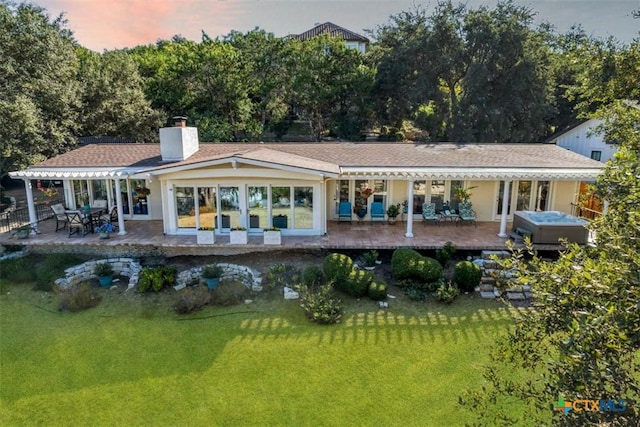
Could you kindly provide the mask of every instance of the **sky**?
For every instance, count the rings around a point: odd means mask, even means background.
[[[202,30],[213,38],[228,34],[232,29],[245,33],[257,27],[280,36],[302,33],[317,24],[329,21],[365,36],[365,29],[373,29],[388,22],[390,16],[413,9],[417,5],[430,12],[438,1],[404,0],[342,0],[336,1],[302,0],[29,0],[46,9],[52,19],[64,12],[75,38],[82,46],[98,52],[154,43],[159,40],[168,39],[175,35],[180,35],[190,40],[201,41]],[[536,23],[546,21],[554,25],[557,32],[563,33],[575,24],[580,24],[587,34],[602,38],[612,36],[625,43],[639,37],[640,20],[632,18],[631,12],[640,8],[640,0],[513,0],[516,4],[526,6],[537,12]],[[466,0],[467,5],[473,9],[481,5],[493,7],[498,1],[486,0]]]

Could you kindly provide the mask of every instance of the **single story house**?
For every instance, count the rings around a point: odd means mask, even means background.
[[[31,222],[37,224],[31,186],[34,179],[63,181],[65,206],[77,210],[87,198],[91,204],[117,210],[120,234],[126,233],[125,221],[162,220],[165,235],[195,234],[200,227],[216,228],[216,234],[228,234],[231,228],[244,227],[255,234],[271,226],[279,227],[284,235],[325,235],[328,221],[338,220],[338,206],[341,201],[350,201],[354,210],[369,206],[373,202],[381,202],[386,207],[407,201],[404,218],[407,237],[413,237],[413,223],[421,220],[422,203],[433,202],[439,210],[445,203],[456,209],[455,192],[456,187],[471,189],[471,199],[478,221],[500,221],[500,237],[507,237],[506,227],[515,210],[553,210],[569,212],[577,197],[580,182],[595,180],[604,164],[551,144],[352,143],[347,142],[299,143],[199,143],[197,127],[187,127],[183,120],[174,126],[160,129],[160,144],[110,143],[88,144],[20,171],[9,173],[12,178],[24,179]],[[368,186],[375,192],[366,199],[360,190]],[[367,213],[364,220],[372,220]]]
[[[315,37],[326,34],[335,37],[339,37],[344,41],[347,48],[351,49],[355,49],[361,53],[365,54],[369,42],[368,38],[330,22],[327,22],[315,25],[314,27],[300,34],[293,35],[289,35],[289,37],[303,41],[309,40]]]

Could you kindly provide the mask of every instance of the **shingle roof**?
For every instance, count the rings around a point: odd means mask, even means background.
[[[395,169],[412,168],[569,168],[602,169],[601,163],[552,144],[530,143],[492,144],[453,144],[449,143],[427,144],[393,143],[268,143],[262,144],[240,143],[200,143],[200,150],[184,161],[167,163],[161,160],[159,144],[90,144],[40,163],[29,168],[133,168],[148,169],[190,165],[232,157],[251,159],[277,164],[316,170],[334,171],[338,168],[358,167]]]
[[[290,37],[300,40],[309,40],[317,36],[324,34],[341,37],[344,41],[356,41],[365,43],[369,43],[369,39],[363,36],[339,26],[330,22],[326,22],[316,26],[309,30],[297,35],[291,35]]]

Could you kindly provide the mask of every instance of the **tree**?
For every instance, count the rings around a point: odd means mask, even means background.
[[[150,103],[145,97],[143,89],[143,83],[136,64],[130,55],[123,51],[114,51],[98,54],[79,47],[78,53],[81,63],[80,74],[84,83],[83,90],[83,105],[82,124],[79,133],[84,136],[101,135],[130,137],[139,142],[145,142],[156,141],[158,137],[158,129],[166,119],[165,114],[151,108]]]
[[[518,271],[517,284],[531,285],[534,293],[534,308],[520,314],[515,325],[493,350],[492,360],[485,372],[486,383],[482,390],[467,393],[462,400],[478,414],[480,423],[511,425],[568,425],[573,426],[596,425],[627,426],[640,424],[640,216],[640,110],[618,101],[598,113],[605,121],[604,134],[621,142],[620,149],[597,181],[597,192],[608,200],[608,212],[590,226],[596,237],[595,247],[570,245],[555,262],[547,262],[534,255],[528,262],[519,251],[506,265]],[[553,410],[554,402],[583,400],[614,400],[618,408],[627,407],[623,412],[572,410],[565,414]],[[509,404],[518,405],[520,411],[515,415],[506,411]]]
[[[10,171],[23,168],[33,163],[63,152],[75,145],[75,134],[78,124],[80,97],[80,85],[77,79],[78,62],[75,53],[76,44],[70,32],[65,28],[66,22],[62,15],[52,21],[42,8],[28,4],[15,5],[2,3],[0,9],[0,84],[2,95],[0,102],[0,179]]]

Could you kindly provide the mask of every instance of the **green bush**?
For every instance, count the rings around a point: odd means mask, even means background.
[[[158,292],[175,284],[176,280],[177,268],[170,266],[161,266],[157,267],[145,267],[140,274],[138,284],[138,290],[143,293],[151,290]]]
[[[32,283],[36,278],[36,271],[33,267],[35,260],[33,256],[26,256],[24,257],[14,258],[0,262],[0,277],[14,283]]]
[[[100,295],[95,292],[87,283],[82,283],[73,285],[61,291],[61,298],[59,307],[62,311],[67,310],[73,312],[77,312],[91,308],[96,306],[100,303],[101,299]]]
[[[411,281],[415,287],[428,286],[428,284],[438,281],[442,276],[442,267],[434,258],[424,257],[414,250],[405,248],[401,248],[395,250],[392,256],[392,273],[393,277],[400,281],[405,280]]]
[[[387,298],[387,284],[383,281],[372,281],[369,286],[368,290],[368,294],[369,298],[375,301],[383,300]]]
[[[437,288],[435,293],[437,300],[448,304],[452,303],[459,294],[459,289],[452,283],[450,282],[446,284],[444,283]]]
[[[353,269],[353,260],[347,255],[336,253],[331,253],[324,258],[323,269],[327,280],[334,282],[334,285],[338,290],[345,286],[350,274]]]
[[[207,305],[211,300],[211,295],[206,286],[197,286],[193,287],[189,287],[185,289],[179,294],[176,302],[173,307],[174,311],[178,314],[188,314],[198,310]]]
[[[454,281],[461,290],[467,292],[474,291],[475,287],[479,286],[482,276],[482,271],[480,267],[472,262],[468,261],[460,261],[455,265],[454,272]]]
[[[263,285],[267,291],[286,286],[293,287],[299,280],[299,270],[293,266],[282,264],[278,264],[271,266],[267,272]]]
[[[415,301],[424,301],[428,295],[427,291],[423,289],[413,287],[409,287],[405,289],[405,294],[410,300]]]
[[[211,294],[211,304],[225,306],[236,305],[244,302],[244,301],[251,293],[249,289],[241,282],[236,280],[225,280],[221,282],[220,286],[210,292]]]
[[[351,271],[347,279],[343,284],[339,286],[336,283],[335,288],[340,291],[354,297],[361,297],[367,294],[369,286],[373,279],[373,276],[368,272],[364,270],[351,270]]]
[[[301,305],[306,315],[311,321],[322,324],[332,324],[340,322],[342,315],[341,301],[334,296],[331,284],[325,284],[317,288],[308,288],[304,287],[300,289],[300,293]]]
[[[310,265],[304,269],[302,276],[302,283],[304,287],[311,288],[317,288],[324,284],[326,280],[323,271],[318,267],[314,265]]]
[[[452,242],[448,241],[441,249],[437,249],[435,255],[436,260],[444,267],[447,267],[452,257],[456,253],[457,248]]]

